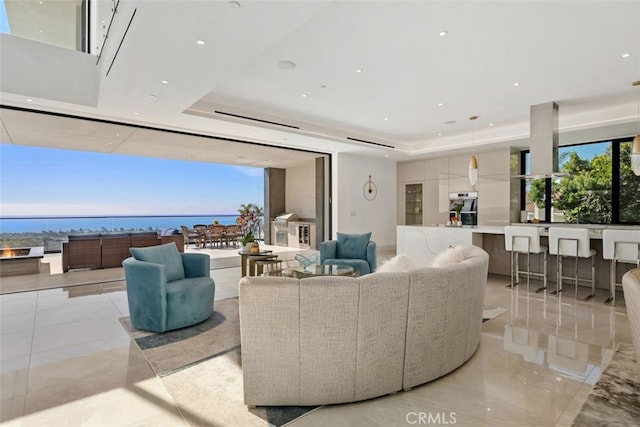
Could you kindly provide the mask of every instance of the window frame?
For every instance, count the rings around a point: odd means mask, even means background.
[[[620,170],[621,144],[626,143],[631,143],[633,140],[633,135],[628,137],[615,138],[564,145],[559,148],[583,146],[586,145],[610,142],[612,151],[611,195],[611,222],[601,224],[592,223],[596,225],[640,225],[640,218],[634,222],[620,222],[620,205],[622,202],[620,199]],[[551,223],[551,211],[552,205],[551,201],[552,191],[552,178],[545,178],[545,219],[539,222],[544,224]],[[526,210],[526,178],[522,178],[520,185],[520,210]],[[520,151],[520,171],[521,175],[526,175],[527,161],[527,155],[531,151],[528,149]]]

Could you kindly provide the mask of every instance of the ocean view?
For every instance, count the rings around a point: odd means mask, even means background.
[[[234,224],[238,215],[232,215],[171,216],[136,216],[70,217],[44,217],[22,218],[0,218],[0,234],[35,233],[94,232],[145,230],[155,230],[162,231],[170,228],[180,230],[180,225],[185,225],[190,228],[197,224],[212,224],[215,219],[222,225]]]

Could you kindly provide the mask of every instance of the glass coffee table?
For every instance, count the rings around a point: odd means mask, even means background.
[[[325,276],[354,276],[354,267],[343,265],[317,265],[312,265],[306,268],[301,267],[297,267],[289,270],[291,276],[299,279],[312,277]]]

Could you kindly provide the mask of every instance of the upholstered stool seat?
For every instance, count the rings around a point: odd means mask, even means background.
[[[511,257],[510,261],[511,269],[511,274],[510,287],[513,288],[514,284],[514,272],[515,274],[515,284],[519,284],[519,277],[521,273],[526,273],[527,279],[527,290],[530,289],[530,276],[542,277],[543,281],[543,286],[535,291],[538,292],[547,289],[547,261],[548,247],[540,245],[540,232],[537,227],[523,226],[507,226],[505,229],[505,249],[511,252]],[[543,259],[543,268],[541,272],[532,272],[530,268],[530,254],[542,255]],[[519,268],[519,254],[527,254],[527,270],[522,272]]]
[[[562,290],[563,279],[570,279],[574,280],[575,286],[575,296],[577,299],[579,281],[589,281],[591,284],[591,292],[583,299],[587,300],[595,295],[595,259],[596,251],[590,248],[589,230],[586,228],[562,227],[550,227],[549,232],[549,253],[557,256],[557,279],[556,290],[559,294]],[[579,258],[591,258],[591,277],[588,279],[583,279],[578,277]],[[574,257],[575,274],[572,276],[564,276],[563,269],[563,257]]]
[[[611,230],[605,229],[602,234],[603,244],[603,258],[611,260],[610,277],[610,297],[604,302],[615,304],[615,299],[616,287],[621,285],[617,281],[616,271],[618,262],[636,264],[636,268],[640,267],[640,231],[636,230]]]

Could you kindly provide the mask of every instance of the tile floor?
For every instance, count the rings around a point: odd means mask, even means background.
[[[483,325],[483,334],[479,350],[469,362],[445,377],[412,390],[363,402],[324,407],[294,421],[291,426],[397,426],[435,424],[510,426],[518,425],[563,426],[569,425],[620,342],[632,342],[622,295],[618,295],[618,305],[614,307],[603,304],[607,292],[601,291],[589,302],[574,301],[571,287],[567,285],[561,297],[530,293],[520,287],[506,289],[507,277],[490,277],[485,302],[509,311]],[[177,426],[186,424],[177,405],[118,322],[118,318],[129,314],[123,281],[110,281],[102,269],[99,283],[0,295],[0,423],[9,426]],[[239,267],[211,270],[217,286],[216,300],[236,296]]]

